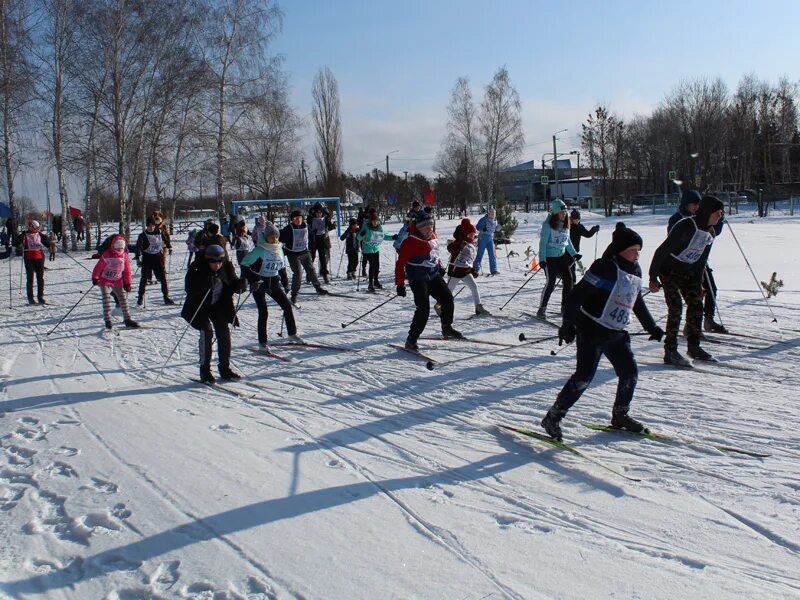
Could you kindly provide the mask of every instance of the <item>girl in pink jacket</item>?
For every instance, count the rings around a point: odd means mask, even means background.
[[[131,292],[132,278],[130,261],[124,237],[115,234],[111,241],[110,247],[102,253],[92,273],[92,283],[100,288],[102,295],[103,308],[105,327],[110,330],[112,326],[111,316],[112,304],[111,293],[115,296],[123,313],[125,326],[129,328],[139,328],[139,324],[131,318],[127,301],[127,292]]]

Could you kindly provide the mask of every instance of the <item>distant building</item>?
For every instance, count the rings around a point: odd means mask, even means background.
[[[499,182],[506,202],[513,205],[515,209],[529,211],[533,209],[540,211],[552,196],[553,190],[548,191],[546,186],[542,186],[542,176],[548,176],[548,182],[554,182],[554,173],[552,167],[543,168],[540,162],[537,167],[534,159],[508,168],[500,172]],[[556,161],[560,180],[570,180],[573,176],[573,169],[569,159],[560,159]],[[581,178],[581,187],[583,187],[583,178]],[[548,166],[553,161],[547,161]]]

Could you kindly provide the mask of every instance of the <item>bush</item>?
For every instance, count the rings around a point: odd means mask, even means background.
[[[502,194],[497,198],[496,207],[496,217],[498,225],[495,235],[496,238],[509,239],[513,236],[518,226],[518,222],[513,215],[513,208],[507,204]]]

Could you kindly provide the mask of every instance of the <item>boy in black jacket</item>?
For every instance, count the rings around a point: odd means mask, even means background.
[[[599,225],[595,225],[591,229],[587,229],[581,222],[581,215],[579,210],[573,209],[570,215],[570,238],[573,246],[578,253],[580,253],[581,237],[592,238],[599,230]],[[582,276],[585,270],[580,260],[572,262],[571,269],[574,283],[578,281],[576,277],[576,265],[580,268]]]
[[[356,279],[356,271],[358,267],[358,260],[360,244],[357,238],[359,230],[357,219],[351,218],[349,221],[349,228],[340,236],[340,240],[346,241],[345,250],[348,259],[347,268],[347,280]]]
[[[714,357],[699,346],[703,315],[702,280],[705,267],[716,233],[716,227],[724,215],[724,204],[714,196],[704,196],[696,213],[677,222],[669,232],[667,239],[656,249],[649,270],[649,289],[653,294],[663,287],[668,310],[666,326],[664,363],[688,368],[692,364],[677,351],[677,340],[683,308],[681,298],[686,302],[686,333],[689,356],[698,360],[714,362]]]
[[[559,342],[571,343],[577,336],[577,369],[564,386],[541,423],[549,435],[558,440],[562,439],[560,421],[588,387],[593,378],[602,355],[606,356],[619,378],[611,422],[611,427],[637,432],[648,432],[644,425],[627,415],[638,378],[638,370],[631,348],[627,330],[633,313],[653,339],[660,340],[664,332],[656,325],[641,296],[642,275],[638,260],[642,245],[642,238],[633,230],[622,228],[616,231],[612,241],[601,259],[594,262],[583,278],[573,289],[567,300],[563,322],[559,330]]]
[[[291,303],[296,303],[301,285],[301,268],[306,272],[316,291],[321,296],[329,293],[322,287],[310,258],[308,247],[308,240],[309,230],[299,210],[295,210],[290,213],[290,221],[280,232],[280,242],[284,244],[286,254],[293,272],[291,287]]]
[[[175,303],[169,296],[168,284],[163,261],[165,248],[171,251],[170,239],[161,228],[157,228],[155,221],[152,217],[148,217],[145,230],[139,236],[135,248],[135,260],[141,268],[141,276],[138,291],[137,305],[142,306],[144,302],[144,298],[147,282],[153,275],[160,283],[165,305],[174,305]]]
[[[232,263],[226,258],[225,251],[221,246],[215,244],[207,247],[204,252],[204,260],[195,261],[188,269],[185,280],[186,297],[181,315],[192,327],[200,331],[199,349],[200,363],[200,380],[205,383],[212,383],[216,380],[211,373],[212,341],[215,333],[217,341],[219,374],[222,379],[233,380],[241,377],[230,368],[231,341],[229,324],[238,325],[232,297],[234,293],[243,293],[247,286],[246,281],[237,277]]]

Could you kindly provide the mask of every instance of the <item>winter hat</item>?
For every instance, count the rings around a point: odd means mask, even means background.
[[[207,219],[204,223],[204,229],[206,229],[207,230],[210,225],[214,224],[214,223],[213,219]]]
[[[693,203],[699,204],[702,200],[700,193],[696,190],[688,189],[683,191],[682,196],[681,202],[681,206],[685,207],[687,205]]]
[[[460,225],[461,233],[464,238],[469,238],[473,237],[477,233],[477,229],[475,227],[471,222],[469,218],[463,218]]]
[[[29,224],[29,228],[37,231],[40,229],[40,225],[38,221],[34,220],[31,220]]]
[[[113,249],[120,252],[124,250],[126,245],[125,238],[118,236],[113,239],[112,244],[111,243]]]
[[[554,199],[551,204],[551,214],[558,214],[563,211],[567,209],[566,204],[562,200],[558,199]]]
[[[581,214],[579,210],[575,209],[574,208],[570,214],[570,218],[573,220],[577,220],[581,219]]]
[[[207,261],[216,263],[219,262],[223,262],[225,256],[225,252],[223,248],[218,245],[214,244],[207,247],[204,253],[204,255]]]
[[[349,225],[357,225],[358,223],[357,219],[353,218],[350,218],[349,221]]]
[[[146,219],[146,225],[149,226],[151,225],[154,226],[156,225],[154,218],[151,216]]]
[[[428,226],[433,226],[435,221],[432,214],[423,210],[416,213],[415,218],[415,222],[417,229]]]
[[[291,211],[290,216],[289,214],[289,219],[292,220],[297,217],[302,217],[302,213],[301,211],[296,209],[296,210]]]
[[[265,221],[263,232],[264,239],[266,240],[266,237],[274,235],[279,235],[279,231],[277,227],[273,223],[269,221]]]
[[[643,241],[640,235],[633,230],[626,227],[624,223],[618,222],[615,230],[612,235],[612,241],[604,253],[604,256],[615,255],[635,245],[643,246]]]
[[[219,225],[215,223],[211,222],[206,228],[208,233],[212,235],[217,235],[219,231]]]
[[[714,196],[708,195],[702,198],[700,205],[695,215],[696,222],[698,226],[704,228],[707,226],[710,215],[716,211],[724,209],[724,203]]]

